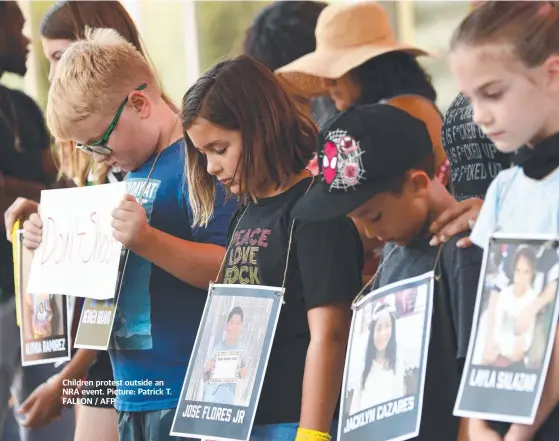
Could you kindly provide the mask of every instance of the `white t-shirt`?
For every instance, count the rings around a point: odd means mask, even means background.
[[[493,331],[494,335],[494,340],[498,346],[501,354],[507,358],[511,356],[514,352],[517,335],[515,331],[516,321],[522,312],[532,304],[538,298],[538,292],[531,288],[521,297],[514,296],[514,285],[509,285],[500,292],[498,301],[496,307],[496,318]],[[535,320],[527,331],[520,336],[524,339],[524,351],[528,350],[531,345],[535,324]]]
[[[358,389],[350,410],[350,414],[362,411],[382,403],[400,398],[404,395],[405,391],[403,370],[397,362],[395,370],[387,369],[382,365],[373,360],[369,373],[364,375],[367,375],[364,386],[361,390]]]
[[[489,188],[480,213],[470,237],[473,243],[483,248],[487,246],[489,237],[496,232],[510,234],[559,234],[559,167],[542,180],[536,180],[526,177],[522,169],[517,166],[499,173]]]

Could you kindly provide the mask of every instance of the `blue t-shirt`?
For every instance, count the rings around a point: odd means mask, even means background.
[[[130,252],[124,275],[109,351],[117,386],[116,409],[120,411],[150,411],[176,408],[208,292],[188,285],[134,253]],[[143,166],[127,175],[128,192],[138,197],[144,192],[141,204],[146,210],[150,226],[184,240],[225,246],[229,221],[237,205],[233,198],[226,201],[224,189],[219,187],[216,199],[214,217],[206,228],[191,228],[191,211],[188,201],[188,191],[184,177],[185,155],[184,140],[171,145],[162,152],[154,168],[149,182],[144,190],[146,179],[153,165],[154,157],[147,161]]]

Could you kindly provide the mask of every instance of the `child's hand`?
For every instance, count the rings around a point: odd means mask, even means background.
[[[433,236],[431,240],[431,245],[436,246],[444,242],[455,235],[469,230],[479,215],[483,201],[477,198],[470,198],[456,204],[443,212],[433,223],[430,228],[430,231]],[[469,238],[464,237],[457,242],[457,247],[466,248],[472,245]]]
[[[142,245],[149,233],[150,229],[145,209],[137,202],[134,196],[127,194],[119,204],[118,207],[113,210],[112,215],[113,219],[112,226],[114,229],[113,235],[115,239],[121,243],[127,248],[133,251]]]
[[[24,222],[23,227],[23,245],[27,248],[31,250],[38,248],[42,240],[42,227],[43,225],[40,217],[38,213],[32,213],[28,220]]]
[[[43,427],[49,424],[61,414],[63,408],[62,399],[62,382],[56,381],[47,381],[33,391],[31,394],[18,410],[18,414],[25,414],[25,419],[21,424],[22,426],[36,429]]]
[[[4,214],[4,221],[6,229],[7,237],[8,241],[12,241],[11,234],[12,230],[15,223],[18,219],[26,219],[33,213],[37,213],[39,204],[37,202],[27,199],[19,197],[15,201],[7,210]]]

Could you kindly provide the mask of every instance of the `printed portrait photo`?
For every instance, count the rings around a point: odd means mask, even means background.
[[[421,360],[427,297],[427,285],[421,285],[416,287],[389,294],[382,297],[373,297],[355,312],[355,325],[351,341],[351,347],[345,391],[345,415],[351,415],[363,411],[379,404],[417,393],[419,386],[419,369]]]
[[[48,294],[40,295],[25,294],[23,297],[22,308],[23,329],[25,341],[65,335],[63,309],[64,296]]]
[[[102,300],[90,299],[87,306],[92,307],[110,308],[114,305],[115,299],[106,299]]]
[[[21,276],[20,300],[23,340],[27,341],[65,335],[64,311],[63,305],[66,300],[64,295],[42,294],[35,295],[27,293],[27,285],[33,256],[32,252],[22,246],[21,253],[21,267],[20,278]]]
[[[252,395],[257,368],[263,355],[264,342],[272,310],[273,301],[265,298],[238,296],[213,296],[211,302],[209,311],[202,333],[200,346],[195,361],[195,365],[186,395],[187,400],[199,401],[218,404],[241,406],[249,406]]]
[[[559,273],[559,258],[557,250],[548,246],[528,244],[514,243],[493,242],[491,246],[485,274],[477,329],[471,364],[501,368],[541,370],[545,356],[553,315],[553,307],[557,289],[557,277]]]

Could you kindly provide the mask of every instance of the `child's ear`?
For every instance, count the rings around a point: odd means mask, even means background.
[[[413,170],[409,173],[408,180],[412,190],[417,193],[420,193],[426,191],[428,187],[431,179],[426,172],[418,170]]]
[[[140,118],[146,118],[150,116],[151,110],[151,104],[147,98],[146,95],[139,91],[133,91],[129,96],[129,102],[133,107],[138,114],[139,114]]]
[[[559,92],[559,55],[553,53],[544,63],[544,67],[547,74],[548,82],[550,88],[552,92],[557,93]]]

